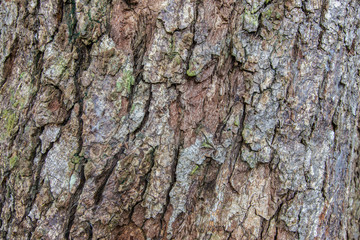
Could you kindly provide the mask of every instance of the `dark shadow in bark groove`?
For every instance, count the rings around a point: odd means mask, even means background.
[[[83,112],[83,95],[81,89],[81,83],[78,81],[81,77],[83,72],[89,67],[91,60],[90,52],[91,52],[92,45],[86,46],[81,43],[77,50],[79,57],[77,64],[77,69],[74,78],[74,82],[76,94],[76,103],[79,104],[79,111],[77,117],[79,127],[77,130],[77,135],[78,145],[76,150],[75,155],[80,156],[83,146],[83,122],[82,118]],[[85,180],[84,168],[87,161],[83,156],[79,162],[80,176],[80,182],[75,192],[71,197],[69,206],[68,211],[68,219],[65,225],[64,235],[65,239],[69,239],[71,228],[73,224],[78,204],[79,199],[85,184],[86,178]]]
[[[13,67],[18,49],[19,49],[18,38],[16,37],[11,47],[9,56],[5,59],[3,71],[3,76],[4,80],[0,83],[0,89],[1,89],[10,77],[12,73]]]
[[[102,194],[105,188],[105,186],[114,169],[117,164],[117,163],[121,158],[123,155],[125,151],[125,147],[123,146],[122,146],[119,151],[120,152],[116,153],[112,159],[108,161],[102,174],[98,176],[95,180],[96,184],[97,183],[98,187],[94,195],[94,205],[98,205],[102,199]]]

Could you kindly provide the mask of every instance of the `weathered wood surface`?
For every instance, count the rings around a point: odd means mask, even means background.
[[[0,187],[1,239],[353,239],[359,239],[360,199],[359,139],[360,4],[358,0],[70,0],[4,1],[0,2],[0,125]]]

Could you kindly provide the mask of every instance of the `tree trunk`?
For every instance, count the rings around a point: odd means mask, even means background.
[[[360,239],[360,161],[359,156],[360,4],[357,0],[72,0],[2,0],[0,4],[0,80],[1,146],[0,185],[1,239],[277,239]]]

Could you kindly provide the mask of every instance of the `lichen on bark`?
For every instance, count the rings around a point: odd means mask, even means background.
[[[75,0],[19,1],[0,1],[0,125],[0,235],[2,239],[358,239],[360,235],[359,154],[360,2],[348,0],[218,0],[111,0]]]

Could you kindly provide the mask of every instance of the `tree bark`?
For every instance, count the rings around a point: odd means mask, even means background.
[[[0,0],[0,104],[0,156],[0,227],[2,239],[327,239],[360,239],[359,87],[360,73],[360,2],[355,0],[63,0]]]

